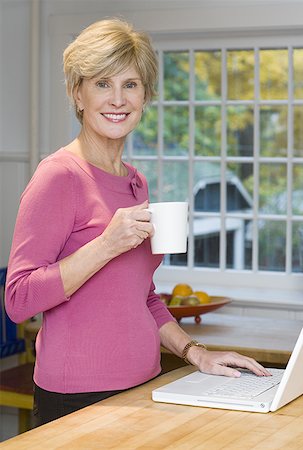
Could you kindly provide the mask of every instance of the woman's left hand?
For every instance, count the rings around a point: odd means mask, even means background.
[[[229,376],[230,377],[241,377],[241,372],[235,367],[247,369],[259,376],[270,376],[271,374],[260,364],[252,358],[240,354],[232,351],[209,351],[200,347],[196,347],[192,346],[188,352],[187,358],[202,372],[209,374]]]
[[[230,377],[241,377],[241,372],[235,368],[247,369],[259,376],[270,376],[271,374],[260,364],[252,358],[240,354],[232,351],[208,351],[207,349],[200,346],[191,346],[187,352],[186,358],[189,362],[197,367],[200,371],[208,374],[229,376]],[[163,325],[159,330],[162,345],[176,355],[181,356],[186,345],[191,341],[191,337],[174,321],[169,321]]]

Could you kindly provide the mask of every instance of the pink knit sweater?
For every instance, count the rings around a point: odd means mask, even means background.
[[[36,347],[37,355],[34,376],[37,385],[49,391],[64,393],[70,393],[125,389],[149,380],[160,372],[160,345],[158,328],[173,318],[154,292],[153,274],[161,261],[161,257],[152,255],[149,240],[145,240],[140,246],[117,257],[106,265],[69,298],[65,296],[59,270],[59,261],[102,233],[118,207],[129,207],[143,202],[148,196],[146,179],[127,163],[128,176],[120,177],[108,174],[62,148],[41,162],[32,179],[22,195],[14,235],[8,269],[6,293],[6,310],[13,321],[21,322],[43,311],[43,324],[37,338]]]

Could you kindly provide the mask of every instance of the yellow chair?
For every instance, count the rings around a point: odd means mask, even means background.
[[[31,428],[31,412],[33,409],[33,382],[32,380],[34,363],[25,363],[12,368],[1,371],[0,388],[0,405],[17,408],[19,409],[19,433],[23,433]]]
[[[18,366],[8,369],[0,371],[0,406],[19,408],[19,434],[30,429],[31,416],[31,412],[33,408],[33,379],[34,356],[29,342],[24,337],[24,328],[25,324],[17,325],[10,321],[5,311],[4,302],[4,289],[6,274],[6,269],[0,269],[0,288],[1,310],[1,329],[0,352],[1,359],[14,355],[18,355]]]

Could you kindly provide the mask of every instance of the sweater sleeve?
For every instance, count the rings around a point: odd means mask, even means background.
[[[159,328],[160,328],[166,323],[170,321],[176,321],[175,319],[168,310],[166,306],[163,302],[161,302],[159,295],[154,292],[155,288],[155,286],[153,282],[152,282],[149,294],[147,301],[147,304],[151,312],[158,327]]]
[[[73,228],[75,219],[75,197],[73,176],[69,169],[53,161],[41,162],[32,179],[22,195],[16,221],[8,267],[5,301],[7,313],[13,321],[19,323],[69,300],[65,295],[59,268],[58,258]]]

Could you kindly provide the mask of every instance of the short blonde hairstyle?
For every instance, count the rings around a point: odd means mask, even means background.
[[[136,69],[141,79],[145,89],[145,100],[147,104],[155,94],[155,89],[158,73],[158,69],[157,58],[149,37],[145,32],[136,31],[131,24],[117,18],[110,19],[102,20],[92,24],[81,32],[79,36],[66,48],[63,54],[63,63],[67,94],[71,102],[74,107],[77,118],[82,124],[82,112],[78,110],[74,97],[75,90],[79,87],[83,79],[90,79],[99,75],[102,77],[107,78],[121,73],[132,66]]]

